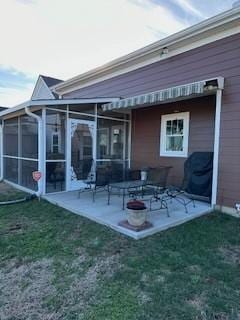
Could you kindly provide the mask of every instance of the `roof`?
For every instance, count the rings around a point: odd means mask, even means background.
[[[57,93],[53,92],[51,88],[55,85],[60,83],[64,81],[62,80],[48,76],[40,75],[39,75],[38,79],[35,85],[31,98],[31,100],[51,99],[58,99],[59,97]]]
[[[105,80],[116,76],[162,60],[190,50],[223,38],[240,32],[239,24],[240,22],[240,7],[236,7],[224,12],[179,32],[146,46],[127,55],[125,55],[108,63],[84,73],[58,84],[54,87],[52,89],[59,94],[62,95]],[[168,53],[163,55],[163,50],[166,46],[168,49]]]
[[[29,100],[24,102],[11,108],[4,108],[8,110],[4,110],[0,111],[0,118],[1,118],[6,115],[20,111],[26,108],[26,107],[30,107],[28,108],[39,106],[39,107],[48,106],[58,106],[62,105],[79,104],[95,104],[99,103],[100,104],[109,102],[113,102],[119,100],[119,98],[109,97],[93,97],[95,98],[90,98],[70,99],[58,99],[60,100],[54,99],[49,99]]]
[[[56,78],[55,78],[47,76],[41,75],[40,76],[42,77],[46,84],[49,88],[63,82],[64,81]]]

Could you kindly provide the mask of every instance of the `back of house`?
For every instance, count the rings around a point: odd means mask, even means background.
[[[95,69],[65,81],[56,79],[49,82],[49,78],[42,76],[35,87],[32,99],[12,109],[0,113],[3,124],[3,134],[2,177],[8,181],[26,188],[37,191],[41,194],[52,192],[75,190],[81,187],[84,179],[89,172],[84,172],[83,161],[87,159],[94,160],[94,169],[114,160],[123,167],[140,168],[144,167],[173,166],[167,184],[182,185],[184,162],[194,152],[213,152],[213,171],[211,199],[212,206],[234,214],[236,204],[240,199],[240,51],[240,7],[236,6],[230,10],[209,19]],[[37,184],[26,177],[34,170],[40,170],[43,174],[43,181]],[[21,133],[21,127],[24,131],[24,137],[28,139],[28,144],[18,145],[21,140],[17,138]],[[84,137],[80,142],[76,133],[80,126]],[[32,133],[25,127],[24,122],[31,123]],[[7,147],[8,141],[15,141],[15,147]],[[91,170],[91,166],[84,166],[87,171]],[[18,173],[25,172],[24,178]],[[24,145],[25,155],[21,153]]]

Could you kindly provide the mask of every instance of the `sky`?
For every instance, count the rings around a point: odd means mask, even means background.
[[[6,106],[10,107],[30,99],[34,86],[39,74],[47,75],[65,80],[133,51],[231,8],[234,0],[89,0],[0,0],[0,106]]]

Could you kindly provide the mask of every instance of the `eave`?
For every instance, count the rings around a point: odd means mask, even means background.
[[[60,95],[63,95],[76,90],[99,82],[136,69],[155,62],[169,58],[173,56],[214,41],[240,32],[240,8],[237,7],[206,20],[186,29],[161,40],[110,62],[99,67],[79,75],[53,87],[53,90]],[[169,48],[169,53],[164,58],[159,55],[164,46]]]

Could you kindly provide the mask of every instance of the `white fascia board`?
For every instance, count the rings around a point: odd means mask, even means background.
[[[3,115],[4,116],[8,114],[16,112],[21,110],[24,109],[24,108],[29,106],[31,101],[26,101],[18,105],[11,108],[9,108],[6,110],[1,111],[0,114],[0,119]]]
[[[52,100],[33,100],[35,101],[30,100],[11,108],[9,108],[0,112],[0,118],[3,116],[19,111],[26,108],[26,107],[43,106],[50,106],[63,105],[84,104],[94,104],[101,103],[114,102],[120,100],[120,98],[89,98],[81,99],[62,99],[56,100],[58,99]]]
[[[235,34],[240,33],[240,8],[235,8],[218,15],[186,29],[170,36],[120,58],[112,61],[102,66],[89,71],[56,85],[52,89],[58,93],[63,95],[70,92],[113,77],[136,69],[155,62],[166,59],[175,55],[188,51],[192,49]],[[160,58],[160,50],[166,46],[173,46],[172,50],[170,49],[165,58]]]

